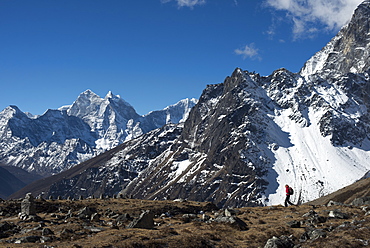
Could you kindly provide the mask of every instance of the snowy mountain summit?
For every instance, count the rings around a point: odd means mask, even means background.
[[[196,99],[185,99],[174,105],[169,106],[162,110],[152,112],[144,116],[138,115],[133,107],[119,96],[109,92],[103,99],[90,90],[85,90],[72,105],[63,107],[57,110],[47,110],[42,116],[35,116],[27,115],[15,106],[9,106],[0,113],[0,161],[6,164],[16,166],[41,175],[51,175],[62,171],[112,148],[123,142],[136,137],[144,133],[162,126],[173,121],[184,121],[190,110],[196,103]]]
[[[135,121],[140,118],[133,107],[117,95],[117,97],[110,92],[103,98],[101,98],[90,90],[81,93],[81,94],[73,104],[66,109],[67,114],[70,116],[75,116],[81,119],[88,124],[92,132],[97,133],[98,139],[95,141],[97,149],[107,150],[121,143],[133,135],[128,129],[127,124],[130,120]]]
[[[370,1],[364,1],[356,10],[350,22],[320,51],[311,58],[297,74],[284,69],[275,70],[269,77],[237,69],[223,83],[207,86],[196,105],[191,109],[185,122],[180,124],[169,124],[123,143],[115,148],[56,176],[47,188],[33,188],[33,193],[45,192],[54,196],[72,197],[119,193],[145,199],[175,199],[179,198],[200,201],[210,201],[221,207],[234,207],[282,204],[285,196],[285,183],[296,189],[292,201],[297,202],[306,202],[335,191],[358,180],[370,171],[370,75],[369,52],[370,36]],[[152,113],[144,118],[155,124],[165,112]],[[135,130],[134,134],[139,134],[145,121],[139,124],[131,123],[124,130]]]

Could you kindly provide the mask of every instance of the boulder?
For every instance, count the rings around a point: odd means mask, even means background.
[[[60,238],[65,239],[69,239],[75,234],[73,230],[69,229],[63,229],[60,233]]]
[[[16,226],[13,224],[9,224],[9,223],[5,221],[5,222],[0,223],[0,239],[9,237],[8,231],[9,231],[13,230]]]
[[[289,237],[285,236],[280,236],[279,238],[274,236],[274,237],[268,240],[264,247],[265,248],[293,248],[295,244],[293,242]]]
[[[184,223],[188,223],[198,218],[199,217],[195,214],[183,214],[181,218],[184,222]]]
[[[322,229],[315,229],[311,231],[310,230],[309,235],[310,239],[314,239],[313,240],[320,238],[325,238],[327,235],[326,231],[325,231]]]
[[[202,222],[203,221],[207,221],[211,220],[211,217],[209,215],[205,214],[204,213],[201,217]]]
[[[318,215],[318,213],[313,210],[310,210],[310,211],[302,216],[302,217],[307,218],[305,221],[306,223],[315,225],[319,223],[325,223],[327,219],[326,217]]]
[[[153,213],[148,210],[144,212],[140,215],[140,216],[132,221],[127,227],[128,228],[138,228],[149,229],[153,229],[154,227],[154,213]]]
[[[311,217],[318,216],[317,212],[313,211],[315,210],[310,210],[309,212],[301,216],[306,218]]]
[[[351,204],[352,205],[357,206],[370,205],[370,198],[368,195],[367,197],[363,197],[354,199]]]
[[[10,230],[15,226],[13,225],[12,225],[5,221],[5,222],[0,223],[0,231],[3,232]]]
[[[80,219],[91,219],[91,216],[97,212],[98,211],[94,208],[89,207],[85,207],[81,209],[80,209],[77,215]]]
[[[14,243],[18,244],[23,243],[35,243],[39,241],[40,241],[41,237],[39,236],[31,235],[33,236],[20,237],[22,238],[17,239]]]
[[[42,243],[51,242],[53,241],[55,237],[53,236],[41,236],[40,242]],[[43,246],[46,247],[51,247],[49,246]]]
[[[235,216],[220,216],[222,215],[218,216],[214,219],[214,222],[223,223],[228,224],[235,228],[239,230],[247,230],[249,229],[247,224],[239,218]]]
[[[300,241],[303,242],[309,240],[309,239],[314,240],[318,239],[319,238],[325,238],[327,234],[323,229],[309,229],[301,236]]]
[[[130,221],[132,220],[131,216],[127,213],[120,215],[116,218],[117,223],[118,222],[124,222],[130,220]]]
[[[225,209],[224,211],[224,215],[228,217],[234,216],[238,213],[234,210],[232,209]]]
[[[320,223],[324,223],[328,220],[327,219],[326,217],[317,215],[318,216],[313,216],[309,218],[305,221],[306,223],[316,225]]]
[[[349,215],[345,213],[341,212],[338,210],[334,210],[329,212],[329,217],[333,218],[342,219],[348,219],[349,217]]]
[[[91,216],[91,221],[100,221],[100,214],[96,213],[93,213]]]
[[[42,234],[43,236],[50,235],[54,235],[54,233],[51,229],[47,228],[43,228],[42,230]]]
[[[296,221],[295,220],[287,222],[287,225],[292,228],[300,228],[301,226],[301,225],[300,221]]]
[[[352,227],[352,228],[355,226],[351,225],[351,223],[347,221],[346,221],[344,222],[336,228],[339,229],[347,229]]]

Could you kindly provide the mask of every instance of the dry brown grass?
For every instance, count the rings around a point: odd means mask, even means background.
[[[38,215],[44,219],[45,227],[50,228],[54,233],[52,242],[13,244],[5,241],[24,236],[41,235],[39,230],[23,233],[19,232],[8,238],[1,239],[0,247],[102,247],[174,247],[178,248],[185,247],[263,247],[267,240],[275,236],[290,235],[295,244],[300,244],[304,247],[362,247],[363,243],[359,240],[370,240],[370,216],[364,216],[365,212],[358,208],[333,206],[329,207],[319,206],[314,209],[320,216],[327,216],[328,211],[340,208],[342,212],[348,213],[352,219],[347,220],[339,219],[329,219],[326,223],[317,224],[316,228],[335,230],[328,232],[328,237],[315,240],[309,240],[302,243],[298,240],[306,230],[302,228],[291,228],[286,223],[293,220],[304,220],[302,215],[312,210],[312,206],[306,205],[285,208],[281,206],[267,207],[252,207],[237,209],[237,217],[247,223],[249,230],[241,231],[229,225],[214,222],[210,223],[197,220],[187,222],[181,217],[185,213],[198,213],[203,210],[208,216],[215,217],[211,209],[212,205],[207,203],[191,202],[152,201],[129,199],[111,199],[107,200],[91,199],[80,201],[54,201],[38,202]],[[129,221],[120,226],[114,226],[114,214],[122,214],[127,213],[134,217],[138,216],[142,210],[153,210],[156,214],[155,221],[158,225],[153,229],[125,229]],[[37,227],[40,223],[19,221],[17,214],[20,210],[20,202],[16,203],[7,201],[0,204],[1,209],[13,209],[13,211],[8,210],[8,216],[1,216],[0,222],[13,223],[25,230]],[[102,216],[99,222],[87,222],[75,217],[64,220],[69,209],[75,214],[84,206],[95,207]],[[357,221],[358,228],[351,224],[349,228],[336,228],[344,223],[353,221]],[[105,229],[100,232],[92,232],[84,227],[91,226]],[[160,217],[161,213],[170,213],[172,217]]]

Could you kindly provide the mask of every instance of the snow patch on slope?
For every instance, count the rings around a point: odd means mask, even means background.
[[[176,178],[182,174],[188,167],[191,163],[189,160],[185,160],[183,161],[175,162],[171,163],[174,165],[171,168],[172,172]]]
[[[295,193],[292,198],[293,202],[304,202],[309,201],[330,193],[353,183],[367,173],[370,169],[368,162],[370,159],[369,149],[350,147],[337,147],[332,145],[330,141],[330,137],[321,137],[317,122],[313,121],[311,125],[303,128],[298,124],[289,120],[289,110],[281,111],[281,115],[275,117],[275,121],[281,128],[285,132],[289,134],[289,142],[280,142],[283,144],[292,144],[287,146],[279,146],[277,150],[272,150],[276,160],[269,174],[273,174],[273,171],[278,174],[277,178],[278,188],[275,190],[270,184],[265,192],[269,200],[266,204],[269,205],[282,204],[285,197],[285,183],[291,186],[295,189]],[[309,114],[310,120],[317,120],[317,116],[321,116],[323,114],[310,109]]]

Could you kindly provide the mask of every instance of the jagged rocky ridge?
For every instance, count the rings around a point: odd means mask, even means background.
[[[319,52],[314,55],[305,65],[301,70],[300,74],[305,77],[318,75],[327,79],[331,77],[339,76],[348,73],[363,73],[369,70],[370,66],[370,52],[370,45],[369,41],[370,35],[369,19],[370,19],[369,1],[365,0],[356,9],[351,21],[341,29],[339,33]]]
[[[151,112],[144,116],[138,115],[132,106],[119,97],[109,92],[105,98],[101,98],[91,91],[87,90],[81,94],[72,105],[63,107],[57,110],[47,110],[42,116],[34,116],[24,113],[15,106],[9,106],[0,113],[0,162],[10,165],[20,167],[28,171],[46,176],[58,173],[112,148],[125,141],[139,136],[151,130],[161,127],[166,124],[184,122],[190,110],[196,103],[196,99],[185,99],[162,110]]]
[[[135,146],[126,143],[117,150],[102,155],[97,159],[88,161],[91,166],[97,167],[101,171],[108,169],[113,171],[126,163],[133,165],[130,170],[138,175],[133,177],[127,177],[116,183],[117,187],[107,186],[88,193],[96,195],[103,192],[117,194],[122,188],[121,194],[130,195],[136,198],[155,199],[170,199],[183,198],[199,201],[212,201],[220,207],[227,206],[235,207],[278,204],[282,203],[284,196],[284,185],[288,183],[295,188],[294,202],[304,202],[315,199],[350,184],[364,176],[370,169],[368,162],[370,158],[369,127],[369,105],[370,89],[368,48],[370,41],[369,19],[370,9],[370,1],[364,1],[358,8],[349,24],[345,26],[331,42],[309,60],[298,74],[284,69],[275,70],[270,76],[263,76],[238,69],[221,84],[207,86],[197,104],[192,109],[183,127],[166,127],[172,129],[182,128],[182,131],[171,132],[171,138],[161,131],[148,140],[143,138],[135,140]],[[85,188],[83,182],[92,171],[81,169],[79,175],[75,174],[49,185],[48,195],[76,196],[72,189]],[[153,156],[145,159],[136,147],[151,147]],[[107,174],[100,176],[108,181],[113,179]],[[37,185],[33,185],[32,192],[38,193]],[[85,196],[90,194],[78,192]],[[116,175],[124,175],[125,171]]]

